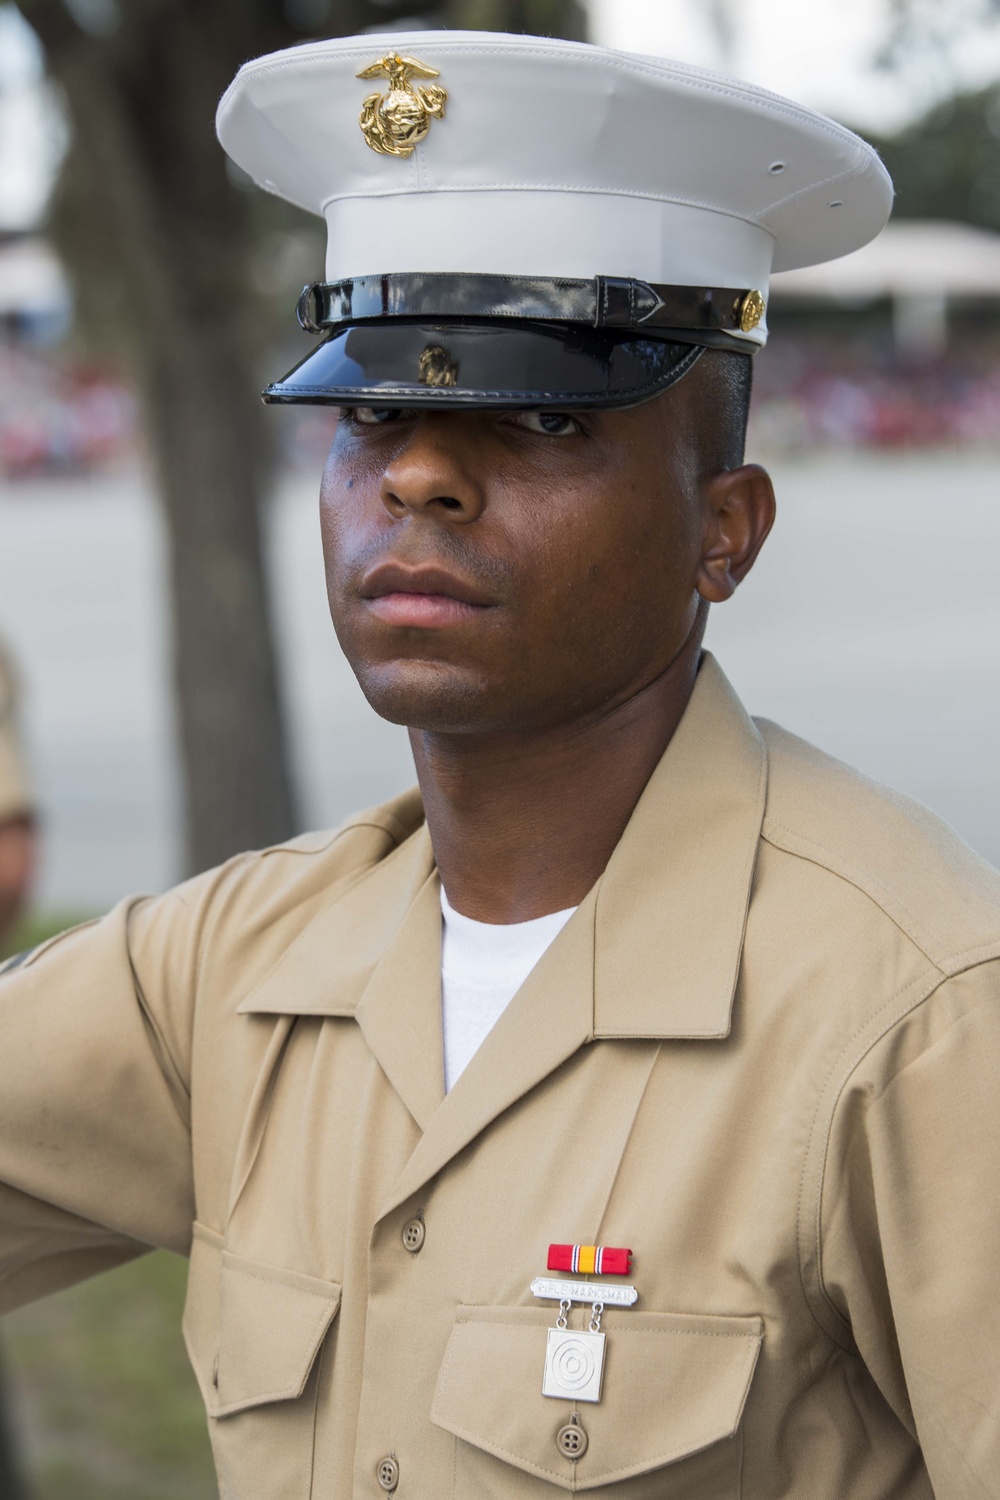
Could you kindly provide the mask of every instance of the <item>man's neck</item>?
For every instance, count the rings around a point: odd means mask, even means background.
[[[435,856],[451,905],[464,915],[489,923],[516,923],[578,905],[603,872],[646,785],[682,717],[692,691],[700,657],[700,641],[692,639],[667,670],[642,691],[595,721],[534,735],[446,735],[410,730],[410,737]]]

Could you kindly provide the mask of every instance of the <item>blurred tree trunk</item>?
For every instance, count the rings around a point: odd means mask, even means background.
[[[706,0],[706,14],[718,48],[720,66],[727,70],[735,65],[737,21],[734,0]]]
[[[454,0],[445,4],[360,0],[16,0],[42,42],[50,75],[63,92],[72,134],[54,214],[55,233],[81,301],[115,326],[137,376],[168,524],[173,608],[173,656],[184,772],[186,859],[190,871],[211,866],[237,851],[279,841],[294,832],[295,818],[261,536],[262,509],[271,482],[273,426],[258,401],[266,345],[262,297],[251,276],[253,199],[234,184],[214,137],[214,113],[219,97],[244,59],[315,36],[347,34],[400,17],[421,16],[453,25],[583,36],[584,12],[577,0]]]

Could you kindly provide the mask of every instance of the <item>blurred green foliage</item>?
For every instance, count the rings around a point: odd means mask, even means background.
[[[13,955],[27,951],[59,933],[87,919],[76,915],[60,914],[41,916],[29,913],[0,943],[0,962]]]
[[[11,1314],[2,1324],[8,1380],[32,1500],[215,1500],[217,1493],[202,1404],[179,1331],[187,1264],[177,1257],[160,1252]]]
[[[1000,232],[1000,86],[947,99],[893,138],[873,139],[896,185],[895,217],[958,220]]]

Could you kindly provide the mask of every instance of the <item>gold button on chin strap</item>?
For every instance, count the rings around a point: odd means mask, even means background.
[[[743,299],[739,311],[739,325],[742,332],[749,333],[758,327],[763,319],[766,309],[765,299],[758,290],[750,290]]]

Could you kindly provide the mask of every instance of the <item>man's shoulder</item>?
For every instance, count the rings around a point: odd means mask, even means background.
[[[0,965],[0,976],[34,971],[46,956],[71,952],[79,974],[85,973],[88,952],[99,967],[108,960],[105,943],[113,944],[123,921],[133,960],[164,977],[184,978],[199,972],[208,953],[227,965],[237,953],[248,975],[271,963],[319,913],[404,846],[423,825],[423,809],[416,788],[379,807],[358,813],[333,830],[303,834],[279,845],[241,854],[160,894],[129,896],[107,915],[62,933]]]
[[[771,846],[824,871],[864,893],[944,974],[951,974],[1000,954],[1000,873],[974,852],[949,825],[915,800],[878,783],[771,722],[756,721],[768,749],[768,793],[761,837]]]
[[[166,946],[174,953],[187,949],[198,954],[197,969],[208,956],[227,965],[239,954],[238,968],[249,972],[272,962],[320,914],[377,867],[390,860],[423,826],[423,812],[419,794],[414,788],[383,805],[354,815],[334,830],[304,833],[284,843],[233,857],[223,865],[193,877],[160,896],[131,899],[128,903],[131,940],[140,951],[158,953]]]
[[[357,812],[333,829],[306,832],[281,843],[259,850],[244,858],[268,879],[272,870],[279,879],[284,872],[292,876],[303,859],[324,868],[336,867],[338,872],[348,875],[379,861],[409,839],[424,823],[424,814],[419,790],[414,786],[383,804]]]
[[[262,900],[293,908],[314,899],[323,900],[362,877],[402,847],[423,824],[423,807],[416,787],[379,806],[355,813],[334,829],[306,832],[282,843],[237,856],[218,869],[174,889],[170,894],[184,902],[189,892],[197,898],[224,893],[227,902],[243,898],[255,905]]]

